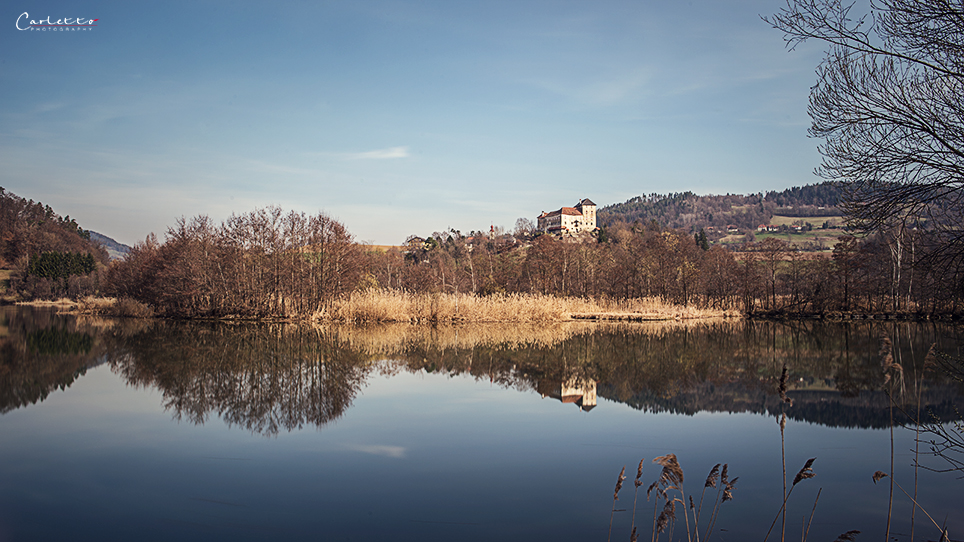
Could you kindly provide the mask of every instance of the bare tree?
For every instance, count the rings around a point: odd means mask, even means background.
[[[536,231],[536,226],[533,221],[524,217],[516,219],[514,234],[520,238],[530,236]]]
[[[964,68],[964,5],[946,0],[871,0],[869,13],[858,18],[850,15],[854,4],[844,5],[838,0],[789,0],[786,8],[764,20],[783,32],[789,47],[813,38],[830,46],[817,71],[817,83],[811,90],[809,112],[812,119],[811,135],[825,140],[820,149],[825,159],[817,173],[828,179],[849,182],[851,187],[844,205],[852,224],[865,231],[921,226],[929,232],[931,256],[957,272],[964,268],[964,200]]]

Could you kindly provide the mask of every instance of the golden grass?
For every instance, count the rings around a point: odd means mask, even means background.
[[[64,297],[56,300],[42,300],[20,301],[16,303],[17,305],[38,306],[51,306],[63,308],[73,308],[77,306],[78,302],[68,298]]]
[[[316,313],[312,319],[321,322],[372,323],[396,322],[401,323],[439,323],[484,322],[519,323],[561,322],[577,319],[602,320],[680,320],[738,316],[737,311],[710,310],[669,304],[656,299],[602,300],[569,297],[565,298],[535,294],[512,294],[485,296],[466,294],[419,294],[394,290],[372,290],[355,293],[333,302],[330,307]]]

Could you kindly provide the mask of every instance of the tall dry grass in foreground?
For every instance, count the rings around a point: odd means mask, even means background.
[[[406,323],[501,322],[507,323],[568,321],[573,319],[620,320],[671,320],[739,316],[736,312],[679,306],[652,299],[614,300],[548,296],[537,294],[509,294],[485,296],[466,294],[429,294],[390,290],[369,290],[356,292],[332,302],[330,306],[313,314],[313,320],[353,323],[399,322]]]
[[[669,541],[673,539],[673,532],[678,520],[678,514],[682,514],[686,531],[686,541],[691,542],[708,542],[722,504],[732,499],[738,478],[729,479],[728,474],[728,465],[715,465],[708,474],[697,506],[692,494],[688,499],[683,489],[684,473],[675,454],[668,454],[654,458],[652,462],[662,467],[658,477],[646,490],[647,501],[653,497],[653,516],[651,528],[651,541],[658,541],[662,533],[667,532]],[[643,485],[642,478],[645,459],[641,459],[634,482],[635,487],[630,540],[634,542],[638,541],[636,510],[639,488]],[[700,538],[700,525],[706,488],[717,489],[715,497],[711,494],[712,502],[705,503],[709,506],[704,536]],[[625,475],[625,466],[618,476],[613,498],[613,507],[610,520],[610,539],[611,541],[613,517],[616,511],[616,503]]]

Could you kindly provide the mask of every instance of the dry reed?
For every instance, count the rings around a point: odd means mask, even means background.
[[[787,491],[784,497],[782,505],[771,525],[764,539],[764,542],[768,539],[776,522],[781,516],[781,514],[785,514],[786,506],[788,499],[796,485],[803,480],[813,478],[815,475],[811,467],[816,458],[810,458],[795,476],[789,491]]]
[[[900,484],[895,481],[893,477],[881,471],[876,471],[873,476],[872,479],[875,485],[880,480],[886,477],[890,479],[891,483],[895,485],[913,502],[915,509],[920,509],[942,533],[941,540],[950,540],[947,529],[938,524],[934,518],[920,505],[917,500],[906,491]]]
[[[722,503],[733,499],[732,491],[734,490],[738,477],[731,479],[728,476],[728,464],[724,464],[720,476],[720,484],[714,504],[714,508],[707,526],[706,535],[704,540],[708,542],[718,517],[719,510]]]
[[[154,311],[147,305],[129,298],[119,298],[87,297],[76,303],[72,310],[85,315],[90,315],[135,318],[150,318],[154,316]]]
[[[611,540],[612,523],[615,511],[615,505],[618,498],[618,494],[622,487],[622,482],[626,479],[625,474],[625,465],[622,469],[617,479],[617,480],[614,492],[613,503],[611,515],[609,532],[609,536],[608,540]]]
[[[722,503],[732,499],[737,478],[730,480],[727,471],[728,467],[725,463],[720,476],[720,464],[715,465],[711,470],[705,482],[698,509],[691,494],[687,500],[684,488],[684,473],[675,454],[668,454],[654,458],[653,462],[662,466],[659,476],[646,490],[647,501],[655,495],[654,501],[652,531],[652,542],[657,541],[662,533],[669,530],[669,538],[672,539],[672,531],[677,519],[677,502],[681,505],[687,531],[686,540],[699,542],[699,515],[707,487],[717,487],[717,479],[721,482],[717,495],[714,499],[714,510],[707,525],[706,538],[708,539]],[[645,459],[641,459],[634,482],[636,493],[643,484],[642,477]],[[634,499],[631,540],[637,540],[637,526],[635,522],[636,506],[636,499]],[[692,513],[694,521],[691,528],[688,516]],[[617,494],[621,484],[621,478],[617,483]],[[611,515],[610,534],[612,527]],[[622,477],[625,467],[620,475]]]
[[[579,319],[614,320],[680,320],[738,316],[735,312],[701,309],[665,303],[655,298],[620,300],[561,297],[536,294],[502,294],[487,296],[467,294],[428,294],[394,290],[368,289],[334,300],[330,305],[315,313],[311,319],[322,322],[373,323],[392,322],[413,323],[502,322],[509,323],[532,322],[555,322]]]
[[[636,538],[635,516],[638,497],[638,492],[639,488],[642,484],[641,478],[642,476],[645,458],[640,460],[640,461],[634,483],[635,488],[634,495],[634,500],[632,522],[632,532],[631,539],[635,540]]]
[[[717,481],[719,477],[719,471],[721,464],[717,463],[710,471],[705,481],[698,506],[695,513],[695,522],[696,528],[694,529],[697,542],[699,539],[699,531],[698,527],[701,514],[704,497],[707,488],[717,488]]]

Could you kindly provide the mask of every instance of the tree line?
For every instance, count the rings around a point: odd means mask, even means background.
[[[397,290],[426,294],[459,293],[483,296],[514,293],[620,299],[653,297],[676,304],[739,310],[749,314],[909,313],[918,314],[957,314],[962,306],[961,277],[950,268],[929,264],[928,254],[934,250],[925,230],[882,231],[862,238],[842,236],[831,254],[808,254],[777,238],[742,245],[734,252],[683,231],[663,228],[654,222],[645,227],[621,224],[607,230],[606,240],[589,236],[578,240],[526,233],[464,236],[459,231],[437,232],[426,239],[413,236],[408,245],[382,252],[357,243],[343,225],[323,214],[311,216],[269,208],[234,216],[218,226],[205,216],[178,221],[161,243],[152,237],[135,247],[125,259],[111,265],[104,275],[103,292],[120,297],[129,297],[154,307],[160,314],[177,317],[309,317],[335,298],[361,290]]]

